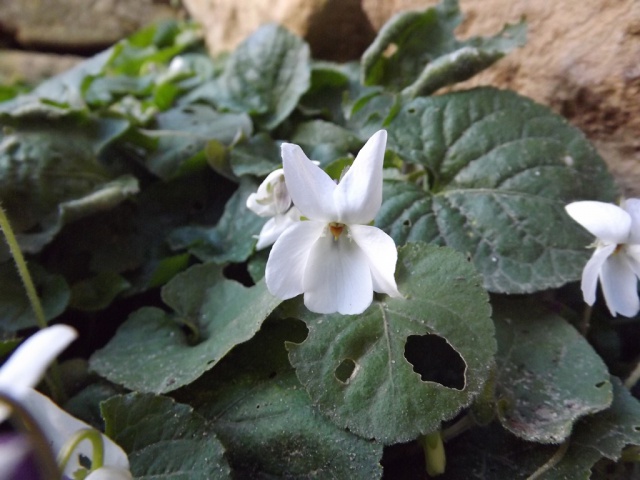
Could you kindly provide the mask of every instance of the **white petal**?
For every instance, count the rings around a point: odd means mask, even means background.
[[[22,392],[31,387],[35,387],[52,361],[77,337],[77,333],[72,327],[60,324],[48,327],[35,333],[19,346],[0,369],[0,390],[11,394],[14,398],[19,399]]]
[[[600,277],[605,300],[610,311],[613,316],[619,313],[627,317],[632,317],[636,315],[640,309],[640,302],[637,291],[637,279],[633,271],[628,264],[624,254],[616,253],[609,257],[603,266]]]
[[[246,203],[246,207],[253,212],[258,215],[262,217],[270,217],[276,215],[276,208],[275,204],[267,202],[261,201],[257,193],[251,193],[247,199]]]
[[[339,215],[338,221],[347,224],[366,224],[373,220],[381,206],[382,198],[382,174],[387,135],[386,130],[380,130],[369,139],[358,154],[351,167],[340,181],[334,195],[336,207]]]
[[[394,275],[397,259],[397,250],[393,239],[377,227],[362,225],[349,225],[349,231],[354,241],[364,253],[367,257],[373,281],[373,290],[380,293],[384,293],[390,296],[398,298],[403,296],[398,291]]]
[[[272,245],[286,229],[300,220],[300,212],[295,207],[291,207],[287,213],[274,216],[273,218],[266,222],[261,231],[255,249],[260,250]]]
[[[337,212],[334,204],[333,193],[337,186],[333,180],[320,168],[308,159],[300,147],[294,144],[284,143],[281,148],[286,185],[290,196],[294,204],[304,216],[312,220],[328,222],[337,221]]]
[[[284,173],[283,169],[277,169],[268,175],[258,188],[257,192],[250,194],[246,202],[247,208],[251,210],[259,216],[266,217],[286,212],[291,203],[284,179]]]
[[[330,235],[323,236],[316,242],[309,256],[304,275],[304,302],[308,309],[317,313],[326,313],[357,314],[361,313],[372,303],[373,295],[372,280],[367,257],[354,241],[350,240],[344,233],[336,240]]]
[[[572,218],[600,240],[609,243],[626,243],[630,234],[631,224],[631,216],[626,211],[619,207],[612,204],[594,201],[582,201],[571,203],[565,207],[566,211]]]
[[[272,295],[284,300],[291,298],[303,292],[303,277],[311,248],[321,235],[326,227],[325,223],[312,221],[301,221],[292,225],[284,232],[280,236],[273,246],[268,259],[265,271],[265,278],[267,287]]]
[[[132,475],[128,469],[112,468],[108,467],[104,467],[96,470],[91,473],[87,476],[85,480],[130,480],[133,478]]]
[[[628,243],[635,244],[640,244],[640,199],[628,199],[624,201],[622,206],[627,213],[631,216],[631,229],[628,241]]]
[[[594,305],[596,298],[596,292],[598,279],[603,266],[608,257],[614,252],[616,245],[607,245],[596,249],[583,270],[581,286],[585,303],[589,305]]]
[[[30,388],[22,400],[23,407],[27,409],[41,428],[51,447],[53,452],[57,456],[69,438],[79,430],[92,427],[67,413],[47,397]],[[106,436],[102,435],[104,446],[104,466],[129,470],[129,462],[126,454],[119,446]],[[80,453],[92,459],[92,450],[89,441],[83,441],[78,446],[72,459],[65,469],[64,473],[71,478],[71,473],[79,467],[77,460]]]

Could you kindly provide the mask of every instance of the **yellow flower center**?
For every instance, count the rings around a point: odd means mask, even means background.
[[[334,240],[338,240],[344,229],[345,225],[341,223],[334,222],[330,222],[332,223],[329,223],[329,228],[334,238]]]

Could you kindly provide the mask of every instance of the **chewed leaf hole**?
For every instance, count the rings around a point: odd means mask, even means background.
[[[356,363],[351,359],[344,359],[340,364],[335,371],[335,375],[337,379],[341,382],[345,384],[349,383],[356,370]]]
[[[466,364],[458,352],[442,337],[433,334],[421,335],[412,335],[407,338],[404,355],[408,362],[413,365],[413,370],[420,375],[422,381],[435,382],[449,388],[461,390],[465,388],[465,374]]]

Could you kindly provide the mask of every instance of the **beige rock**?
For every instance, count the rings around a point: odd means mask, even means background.
[[[551,2],[532,0],[460,0],[460,7],[466,19],[457,32],[460,36],[491,35],[499,31],[505,22],[515,22],[524,15],[529,28],[528,41],[525,47],[510,54],[494,66],[461,86],[490,85],[511,89],[550,106],[584,131],[596,146],[627,195],[640,195],[640,3],[636,0],[566,0]],[[425,8],[438,2],[429,0],[363,0],[363,7],[376,30],[396,12],[403,9]]]
[[[35,86],[44,80],[70,69],[84,59],[81,57],[70,55],[61,55],[22,51],[10,50],[2,50],[0,53],[0,84],[9,85],[17,83],[21,83]]]
[[[208,48],[214,54],[232,50],[243,40],[257,29],[260,25],[271,22],[280,23],[309,42],[314,57],[336,60],[345,60],[357,58],[371,42],[374,37],[374,32],[362,9],[360,0],[244,0],[240,2],[224,0],[183,0],[184,5],[192,17],[204,26]]]
[[[140,0],[0,0],[0,30],[11,37],[20,45],[27,48],[67,51],[85,51],[105,48],[147,24],[159,19],[179,16],[179,9],[172,7],[168,1]]]

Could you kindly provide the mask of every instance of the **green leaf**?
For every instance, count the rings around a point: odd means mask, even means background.
[[[81,310],[90,311],[98,311],[103,309],[110,305],[115,298],[121,293],[127,290],[131,285],[124,277],[113,272],[104,272],[90,278],[83,280],[72,285],[71,290],[71,294],[70,307]]]
[[[253,252],[256,242],[256,238],[265,222],[265,218],[257,216],[246,207],[246,202],[249,195],[257,190],[257,184],[250,179],[246,178],[241,180],[239,187],[226,204],[223,215],[217,225],[211,228],[193,226],[185,227],[175,230],[168,239],[173,249],[188,248],[191,253],[203,261],[212,261],[218,263],[234,262],[238,263],[246,260]]]
[[[193,404],[197,412],[213,422],[214,430],[225,446],[228,458],[237,478],[267,479],[280,478],[310,479],[315,478],[376,479],[382,475],[378,461],[382,455],[382,444],[360,438],[332,424],[313,407],[308,396],[297,380],[294,371],[288,362],[284,344],[285,340],[302,340],[306,332],[301,322],[290,320],[266,321],[252,340],[237,347],[221,363],[191,386],[177,392],[178,397]]]
[[[246,114],[220,113],[206,105],[187,105],[163,112],[156,117],[156,130],[142,130],[145,135],[155,140],[155,149],[146,159],[145,164],[149,170],[163,179],[167,180],[181,173],[183,168],[188,161],[196,155],[201,155],[209,141],[216,140],[228,145],[239,135],[250,136],[253,128],[251,120]]]
[[[171,398],[146,394],[133,393],[128,395],[112,397],[101,404],[101,408],[106,424],[106,433],[127,452],[131,467],[131,471],[136,479],[173,480],[194,480],[227,479],[231,478],[230,469],[224,457],[224,448],[211,430],[210,424],[187,405],[176,403]]]
[[[271,137],[264,133],[259,133],[243,142],[233,145],[229,153],[229,160],[230,166],[235,176],[240,177],[244,175],[251,175],[263,177],[280,167],[282,162],[281,158],[280,147]]]
[[[10,261],[0,264],[0,333],[14,332],[27,328],[37,326],[37,321],[14,263]],[[67,307],[70,296],[69,288],[63,276],[48,273],[41,267],[30,261],[29,266],[30,273],[34,281],[44,312],[46,320],[50,321],[60,315]]]
[[[218,90],[214,91],[215,99],[220,106],[251,114],[259,125],[268,130],[272,130],[288,117],[309,87],[310,81],[310,53],[308,45],[299,38],[280,26],[270,24],[261,27],[241,44],[229,57],[218,86]]]
[[[386,182],[384,196],[385,200],[375,223],[390,234],[398,244],[420,240],[450,246],[468,255],[484,278],[484,286],[492,292],[523,293],[557,287],[579,278],[589,255],[585,248],[593,239],[564,212],[564,205],[577,199],[614,200],[615,186],[603,162],[581,132],[548,109],[514,93],[486,88],[428,98],[419,98],[405,105],[389,126],[389,147],[405,162],[419,165],[427,171],[428,187],[423,188],[403,182]]]
[[[400,250],[396,274],[399,290],[406,298],[397,299],[385,297],[377,300],[361,315],[354,316],[310,314],[305,308],[288,314],[305,320],[310,334],[303,344],[288,344],[291,361],[300,380],[322,412],[338,425],[366,438],[374,438],[386,444],[407,441],[438,429],[442,421],[452,418],[479,393],[488,376],[496,348],[486,292],[480,287],[480,278],[463,256],[450,249],[420,244],[410,244]]]
[[[383,85],[395,91],[400,91],[411,98],[420,95],[428,95],[441,87],[465,80],[488,67],[511,50],[525,43],[526,27],[524,23],[506,26],[497,36],[488,38],[475,37],[464,41],[457,41],[453,32],[462,20],[457,0],[443,0],[439,5],[421,12],[411,11],[399,13],[385,24],[372,44],[362,56],[361,75],[365,85]]]
[[[532,300],[517,300],[500,298],[493,301],[495,326],[498,344],[496,393],[499,407],[498,412],[500,420],[504,427],[523,439],[543,443],[561,443],[570,435],[573,425],[578,418],[606,409],[611,403],[613,396],[607,366],[584,338],[562,318],[540,306]]]
[[[313,120],[298,125],[293,134],[290,142],[301,146],[311,159],[320,161],[327,160],[332,161],[340,157],[348,156],[352,152],[356,152],[363,146],[364,142],[350,130],[332,123],[321,120]]]
[[[264,320],[280,302],[268,292],[263,282],[249,288],[223,277],[222,268],[212,264],[197,265],[178,275],[163,288],[163,301],[176,311],[176,315],[170,315],[157,308],[147,307],[137,311],[119,328],[114,338],[102,349],[94,353],[90,361],[91,368],[109,380],[133,390],[156,393],[165,393],[191,383],[223,358],[234,346],[251,338],[258,330]],[[183,325],[192,331],[191,338],[183,331]]]

